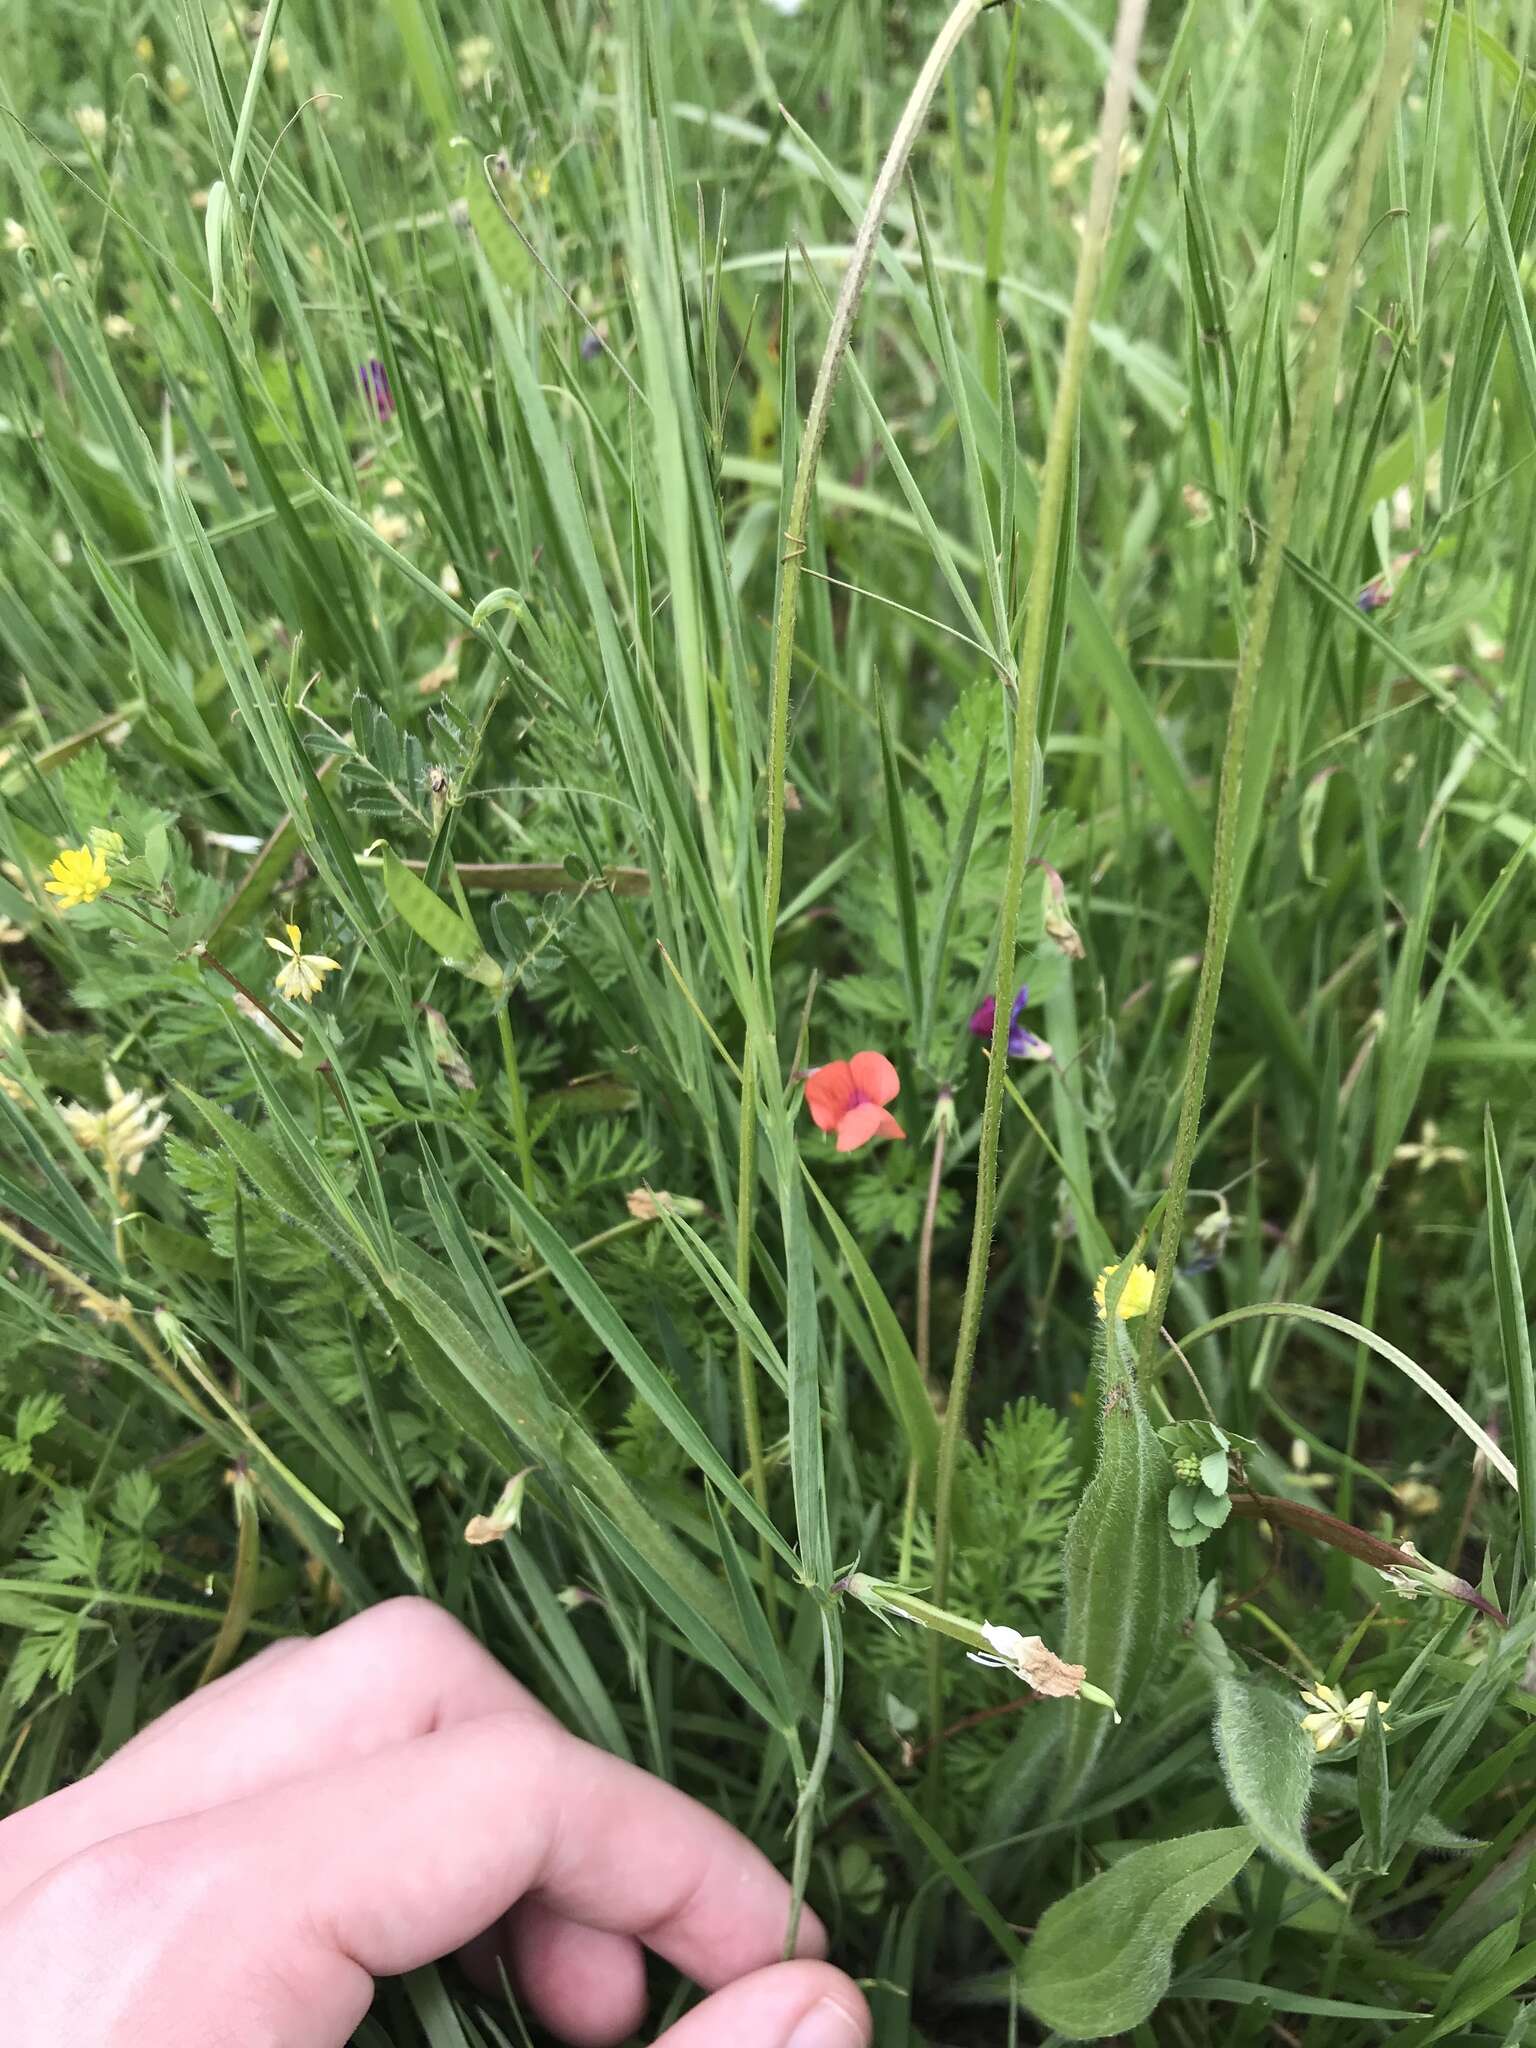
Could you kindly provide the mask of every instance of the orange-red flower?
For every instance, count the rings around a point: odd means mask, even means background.
[[[835,1061],[811,1071],[806,1077],[805,1098],[818,1129],[836,1131],[838,1152],[857,1150],[874,1137],[903,1139],[907,1134],[884,1106],[899,1093],[901,1083],[895,1067],[882,1053],[864,1049],[847,1061]]]

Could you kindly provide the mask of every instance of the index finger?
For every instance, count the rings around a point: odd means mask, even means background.
[[[394,1748],[443,1726],[492,1714],[523,1714],[540,1723],[553,1718],[449,1613],[425,1600],[406,1598],[382,1603],[316,1639],[288,1639],[154,1721],[94,1773],[0,1822],[0,1906],[57,1864],[108,1837],[248,1797],[369,1753]]]
[[[99,1863],[72,1892],[69,1865],[16,1903],[47,1947],[50,1903],[77,1926],[102,1910],[101,1892],[111,1892],[113,1949],[158,1964],[138,1974],[164,2002],[173,2037],[230,2009],[232,1973],[240,1984],[240,2009],[258,2013],[293,2048],[341,2039],[367,2008],[374,1976],[404,1973],[459,1946],[530,1892],[571,1920],[638,1937],[704,1986],[716,1987],[781,1955],[790,1913],[791,1889],[765,1856],[721,1819],[676,1789],[550,1725],[499,1715],[428,1735],[303,1782],[115,1839],[93,1852]],[[806,1914],[797,1952],[815,1956],[824,1946],[820,1927]]]

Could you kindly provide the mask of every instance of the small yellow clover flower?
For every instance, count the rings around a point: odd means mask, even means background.
[[[1315,1710],[1302,1718],[1300,1725],[1320,1755],[1341,1741],[1364,1732],[1372,1702],[1376,1703],[1385,1728],[1389,1702],[1379,1701],[1373,1692],[1367,1690],[1347,1701],[1340,1689],[1320,1682],[1315,1688],[1301,1688],[1301,1699]]]
[[[1145,1315],[1151,1307],[1155,1289],[1155,1275],[1153,1269],[1144,1263],[1138,1262],[1129,1270],[1117,1306],[1118,1319],[1128,1320]],[[1099,1320],[1105,1320],[1108,1282],[1117,1269],[1113,1264],[1101,1270],[1094,1287],[1094,1300]]]
[[[326,974],[339,969],[340,963],[326,956],[307,955],[302,952],[302,933],[297,925],[289,923],[284,926],[286,941],[271,937],[266,938],[267,945],[285,957],[274,979],[279,993],[287,998],[311,1003],[315,993],[321,989]]]
[[[99,846],[88,844],[61,852],[50,865],[50,878],[45,884],[46,891],[57,898],[59,910],[66,911],[94,901],[110,886],[111,878],[106,855]]]

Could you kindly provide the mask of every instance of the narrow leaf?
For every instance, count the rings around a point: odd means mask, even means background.
[[[900,773],[890,732],[888,708],[884,691],[877,688],[878,720],[883,780],[891,853],[891,878],[894,889],[910,1015],[918,1016],[922,999],[922,978],[919,949],[915,879],[904,808]]]
[[[492,988],[500,985],[501,973],[483,947],[474,928],[386,848],[383,858],[382,875],[387,898],[406,923],[447,965]]]
[[[1484,1139],[1489,1239],[1502,1354],[1508,1389],[1520,1508],[1521,1558],[1527,1583],[1536,1579],[1536,1390],[1529,1325],[1525,1311],[1521,1271],[1490,1110],[1485,1107]]]

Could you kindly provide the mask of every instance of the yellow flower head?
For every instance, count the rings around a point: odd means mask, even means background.
[[[45,884],[46,891],[58,898],[58,907],[65,911],[95,900],[110,886],[111,879],[106,856],[99,848],[88,844],[61,852],[50,865],[50,879]]]
[[[1348,1700],[1335,1686],[1320,1684],[1313,1688],[1302,1688],[1302,1701],[1316,1710],[1303,1717],[1300,1725],[1320,1755],[1341,1741],[1364,1732],[1371,1704],[1376,1701],[1384,1728],[1390,1703],[1378,1700],[1374,1692],[1366,1691]]]
[[[291,1000],[303,1000],[307,1005],[321,988],[326,974],[339,969],[339,963],[329,957],[303,954],[301,928],[289,922],[284,926],[286,941],[271,937],[266,938],[267,945],[284,956],[284,963],[276,973],[275,984],[279,993]]]
[[[8,990],[0,1000],[0,1066],[18,1047],[29,1024],[20,995],[14,990]],[[0,1071],[0,1089],[13,1101],[24,1104],[28,1099],[25,1089],[16,1081]]]
[[[59,1104],[59,1112],[80,1147],[99,1152],[112,1175],[137,1173],[145,1157],[169,1127],[169,1119],[161,1110],[163,1096],[146,1097],[141,1089],[125,1091],[110,1069],[105,1076],[108,1106],[100,1112],[78,1103]]]
[[[1155,1282],[1154,1270],[1144,1263],[1137,1262],[1127,1275],[1118,1303],[1117,1312],[1120,1319],[1127,1320],[1145,1315],[1152,1305]],[[1107,1286],[1117,1267],[1110,1265],[1101,1270],[1094,1287],[1094,1301],[1100,1321],[1105,1319]]]

